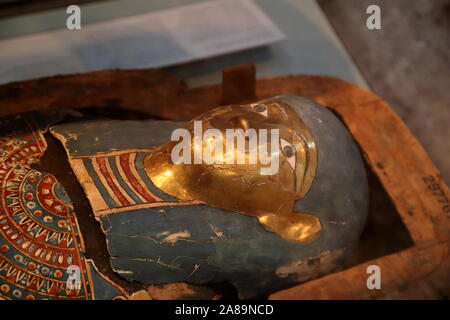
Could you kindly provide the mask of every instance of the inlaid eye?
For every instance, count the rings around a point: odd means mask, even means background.
[[[254,111],[266,117],[268,116],[268,110],[266,105],[262,104],[257,104],[253,106],[253,111]]]
[[[281,138],[280,137],[280,141],[281,149],[287,160],[292,169],[295,170],[296,164],[296,153],[295,149],[292,144],[291,144],[287,141]]]

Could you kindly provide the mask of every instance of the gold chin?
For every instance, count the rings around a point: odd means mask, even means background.
[[[194,138],[194,120],[201,120],[203,132],[214,127],[226,135],[226,129],[279,129],[279,165],[278,172],[272,175],[261,175],[261,168],[266,168],[258,161],[254,164],[249,164],[249,138],[245,140],[245,149],[235,147],[227,151],[234,153],[235,159],[240,156],[246,159],[245,164],[217,164],[217,161],[212,164],[173,164],[171,157],[172,149],[179,141],[170,142],[154,149],[145,157],[145,170],[155,186],[170,195],[184,201],[201,201],[211,206],[233,211],[258,218],[259,222],[268,230],[286,239],[303,242],[310,242],[317,238],[322,228],[319,217],[311,214],[293,212],[295,201],[304,197],[311,187],[315,176],[318,161],[316,145],[313,135],[293,109],[285,103],[274,99],[269,99],[250,104],[225,106],[215,109],[192,120],[185,127]],[[218,142],[214,137],[201,142],[203,152],[211,145]],[[225,155],[221,153],[211,154],[218,160],[224,160]],[[191,155],[195,152],[196,143],[191,143]],[[268,136],[267,150],[271,150],[270,134]],[[220,141],[224,151],[226,150],[225,141]]]

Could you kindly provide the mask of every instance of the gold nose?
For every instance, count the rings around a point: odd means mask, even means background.
[[[233,129],[243,129],[244,131],[248,130],[250,126],[248,121],[247,119],[240,116],[237,116],[230,119],[229,122]]]

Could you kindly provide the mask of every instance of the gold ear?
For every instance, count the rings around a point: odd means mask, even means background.
[[[269,214],[258,216],[259,221],[265,228],[278,234],[284,238],[290,240],[302,242],[310,242],[316,240],[322,230],[322,226],[319,218],[314,215],[303,213],[297,213],[295,212],[287,215]]]

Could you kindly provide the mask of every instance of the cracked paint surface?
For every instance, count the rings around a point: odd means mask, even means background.
[[[113,178],[124,177],[114,165],[120,164],[120,159],[133,157],[136,177],[140,175],[142,152],[169,140],[172,130],[184,124],[154,120],[136,121],[107,120],[64,124],[52,127],[51,132],[62,142],[69,156],[69,160],[93,207],[96,219],[100,222],[106,237],[112,268],[125,279],[153,285],[178,282],[186,282],[199,285],[217,282],[229,282],[236,287],[241,298],[248,298],[282,289],[327,273],[339,266],[339,261],[350,247],[355,245],[363,228],[367,213],[367,182],[361,157],[353,140],[345,128],[330,111],[305,99],[286,95],[282,98],[294,107],[314,135],[317,143],[319,160],[316,179],[307,195],[295,204],[295,212],[315,212],[322,222],[323,230],[317,239],[309,244],[287,240],[263,228],[254,217],[220,209],[199,203],[185,204],[163,193],[142,176],[140,181],[155,201],[144,203],[137,193],[129,193],[128,205],[120,204],[121,198],[108,202],[100,198],[113,193],[113,188],[98,190],[107,184],[107,180],[95,179],[90,175],[109,172]],[[86,158],[99,164],[97,171],[85,170]],[[118,185],[124,190],[134,187],[128,180]],[[108,171],[100,170],[104,160]],[[137,155],[125,156],[133,151]],[[83,178],[91,179],[88,185]]]

